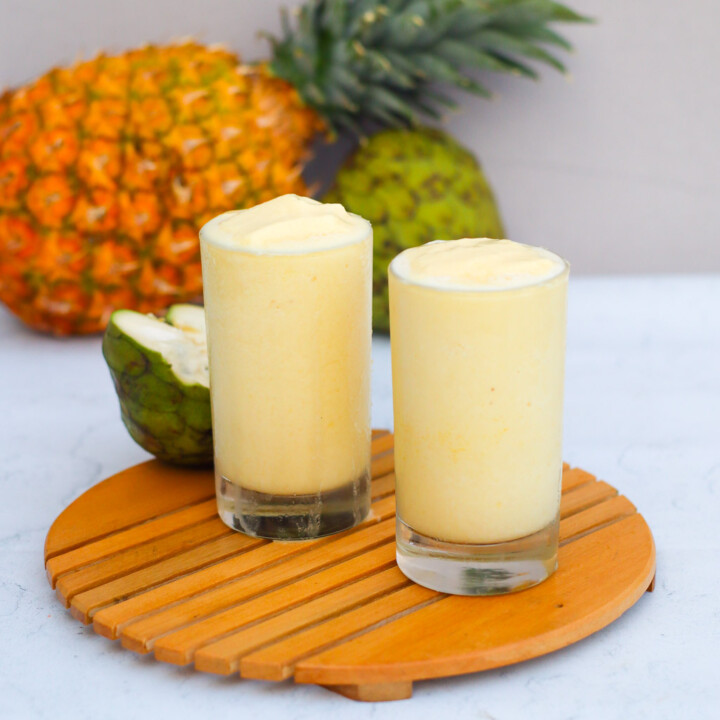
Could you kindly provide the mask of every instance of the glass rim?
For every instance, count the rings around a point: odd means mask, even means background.
[[[396,272],[393,266],[399,254],[391,261],[388,267],[388,275],[392,275],[397,281],[406,285],[444,293],[481,294],[495,294],[516,292],[545,285],[561,278],[569,276],[571,266],[568,260],[550,250],[564,263],[562,267],[555,275],[532,282],[512,287],[479,287],[475,288],[466,286],[442,286],[405,278]]]
[[[257,256],[276,256],[280,257],[303,256],[335,251],[352,246],[373,238],[373,228],[371,223],[363,217],[352,213],[348,213],[362,221],[365,226],[364,231],[341,243],[311,248],[291,250],[283,249],[257,249],[244,246],[234,246],[213,240],[204,233],[205,227],[216,219],[214,218],[203,225],[200,229],[198,235],[201,244],[205,243],[232,253]]]

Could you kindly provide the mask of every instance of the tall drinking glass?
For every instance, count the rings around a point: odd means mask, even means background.
[[[397,497],[397,560],[402,572],[418,583],[444,592],[472,595],[505,593],[531,586],[547,578],[557,568],[558,522],[562,466],[562,417],[568,264],[550,251],[504,240],[465,239],[430,243],[401,253],[391,264],[389,276]]]
[[[372,276],[372,229],[368,222],[336,205],[327,205],[295,196],[283,196],[250,209],[226,213],[208,222],[200,232],[208,344],[218,512],[223,521],[234,529],[259,537],[288,540],[314,538],[342,530],[359,523],[369,511],[371,306]]]

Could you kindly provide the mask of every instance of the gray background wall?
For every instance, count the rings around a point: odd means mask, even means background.
[[[720,5],[714,0],[571,0],[571,6],[600,20],[596,26],[562,28],[576,45],[576,53],[568,59],[572,75],[569,80],[547,71],[540,83],[497,77],[487,79],[497,98],[492,102],[466,98],[463,112],[449,119],[448,128],[481,157],[498,195],[510,238],[552,247],[570,259],[576,272],[720,271],[720,81],[716,73],[720,67]],[[208,42],[224,42],[250,60],[264,56],[268,45],[256,36],[257,29],[277,30],[279,5],[292,5],[294,0],[0,0],[0,88],[23,83],[52,66],[91,56],[101,48],[118,51],[150,41],[161,42],[189,34]]]

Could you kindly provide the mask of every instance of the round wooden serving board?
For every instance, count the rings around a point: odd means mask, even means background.
[[[232,532],[217,518],[212,472],[174,468],[155,461],[139,464],[94,486],[69,506],[55,521],[46,538],[45,559],[48,578],[72,616],[137,653],[154,653],[157,660],[218,674],[279,681],[293,676],[296,682],[320,684],[357,700],[389,700],[410,697],[414,680],[470,673],[525,660],[562,648],[604,627],[630,608],[654,583],[655,555],[652,533],[631,502],[611,486],[580,469],[564,468],[561,510],[559,570],[547,582],[513,595],[478,598],[444,595],[411,583],[395,565],[395,520],[393,436],[384,430],[373,432],[372,514],[363,524],[347,532],[310,542],[275,543]]]

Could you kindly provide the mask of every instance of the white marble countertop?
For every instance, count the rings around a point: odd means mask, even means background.
[[[718,649],[720,634],[720,276],[574,278],[571,289],[567,371],[565,458],[615,485],[634,502],[652,527],[657,545],[657,587],[616,622],[586,640],[539,659],[486,673],[416,683],[412,701],[362,705],[316,687],[221,678],[159,663],[124,650],[76,622],[58,603],[44,575],[42,552],[46,529],[67,504],[96,482],[148,457],[126,434],[97,337],[58,340],[32,333],[0,308],[0,628],[0,718],[92,719],[253,717],[258,718],[438,718],[450,711],[454,717],[506,720],[650,718],[654,720],[717,717],[720,696]],[[391,427],[389,343],[380,337],[374,343],[374,426]]]

